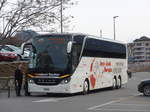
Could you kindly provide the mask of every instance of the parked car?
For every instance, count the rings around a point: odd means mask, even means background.
[[[138,91],[142,93],[146,96],[150,96],[150,79],[146,80],[141,81],[139,85],[138,86]]]
[[[7,51],[12,52],[17,54],[17,60],[22,60],[29,59],[29,51],[25,51],[23,55],[21,53],[21,49],[18,47],[11,45],[1,45],[1,48]]]
[[[3,50],[0,49],[0,61],[13,61],[17,60],[17,54],[13,53],[14,52],[10,52]]]

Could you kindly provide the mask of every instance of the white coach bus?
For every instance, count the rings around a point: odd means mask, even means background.
[[[28,71],[26,74],[26,94],[28,95],[33,92],[54,93],[73,93],[82,92],[85,94],[92,90],[109,87],[115,88],[119,88],[128,81],[127,68],[126,44],[121,43],[113,40],[105,39],[94,36],[81,34],[72,34],[54,34],[40,35],[32,39],[31,43],[25,43],[21,46],[23,51],[28,44],[32,46],[32,57],[30,61]]]

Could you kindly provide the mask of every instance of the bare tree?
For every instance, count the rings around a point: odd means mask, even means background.
[[[7,1],[8,0],[0,0],[0,11],[1,11]]]
[[[30,28],[36,28],[41,30],[51,29],[51,31],[53,31],[57,32],[59,24],[60,20],[60,6],[62,1],[64,5],[63,10],[65,10],[68,6],[73,5],[71,2],[71,0],[19,0],[15,2],[17,3],[11,3],[6,0],[0,0],[0,15],[2,19],[3,17],[3,28],[1,31],[0,36],[0,40],[11,37],[17,31],[19,31]],[[64,15],[63,21],[68,21],[69,17],[65,17]],[[4,9],[6,10],[3,10]]]

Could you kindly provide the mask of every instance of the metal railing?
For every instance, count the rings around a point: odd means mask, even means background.
[[[10,94],[11,90],[15,88],[15,86],[14,77],[10,76],[11,77],[0,77],[0,90],[3,90],[1,91],[6,90],[8,91],[8,97],[10,97]]]
[[[132,63],[128,64],[128,71],[133,72],[150,72],[150,62],[135,62],[137,63]]]

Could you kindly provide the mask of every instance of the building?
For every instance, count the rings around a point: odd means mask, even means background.
[[[128,57],[128,62],[132,62],[130,63],[134,62],[133,50],[134,44],[135,43],[128,43],[127,45]]]
[[[133,57],[135,62],[150,62],[150,38],[149,38],[145,36],[144,36],[139,39],[133,40],[135,41],[131,44],[133,45],[131,50],[133,51],[129,51],[132,53],[130,55]]]

